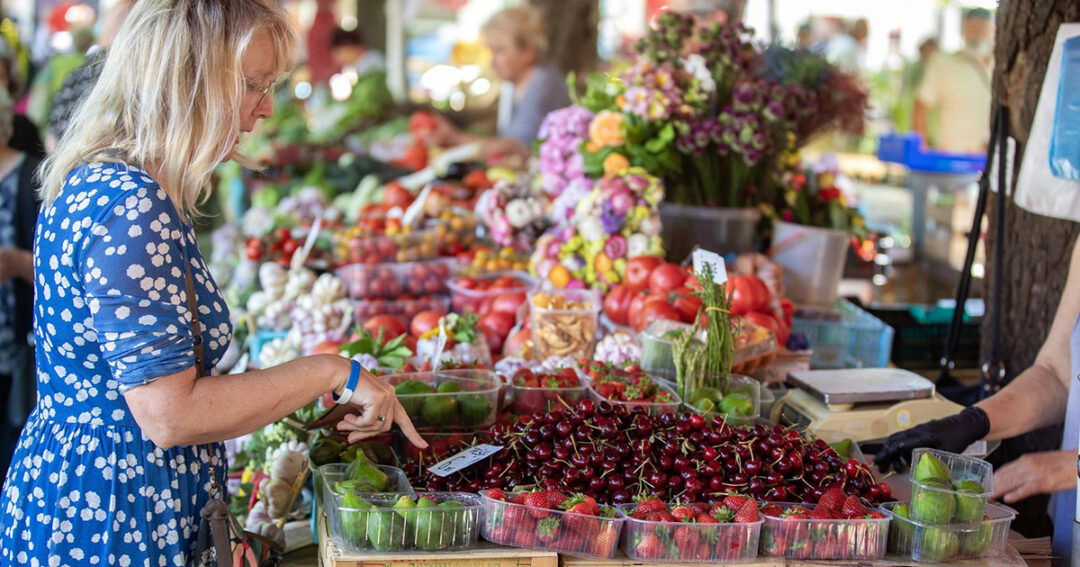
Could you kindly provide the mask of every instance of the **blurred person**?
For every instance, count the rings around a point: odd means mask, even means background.
[[[63,135],[78,105],[96,82],[109,47],[121,26],[130,12],[135,0],[117,0],[103,16],[100,33],[95,44],[88,50],[85,61],[67,76],[53,100],[52,108],[48,122],[45,141],[47,150],[51,153],[56,146],[57,142]]]
[[[867,60],[868,38],[869,33],[868,20],[865,18],[858,18],[851,27],[851,37],[855,45],[855,71],[861,75],[866,71],[867,65]]]
[[[894,122],[897,132],[907,132],[913,129],[913,115],[916,97],[923,79],[928,63],[938,52],[938,44],[935,38],[931,37],[923,40],[918,47],[918,55],[917,59],[905,63],[900,86],[900,94],[897,105],[894,111]],[[930,109],[926,118],[926,126],[928,134],[923,139],[936,139],[937,125],[937,109]]]
[[[362,32],[358,29],[348,31],[338,27],[334,31],[331,37],[331,55],[343,73],[352,69],[358,77],[373,71],[384,71],[386,67],[385,59],[382,53],[369,47]]]
[[[429,144],[439,147],[453,146],[471,142],[480,142],[482,154],[490,157],[509,156],[526,157],[529,153],[531,144],[537,138],[541,122],[549,112],[570,105],[570,100],[565,76],[555,68],[542,62],[547,49],[547,37],[540,14],[533,8],[526,6],[513,6],[496,13],[483,27],[483,38],[492,55],[492,69],[498,78],[513,85],[513,100],[509,120],[501,121],[497,138],[488,138],[465,134],[451,125],[445,119],[439,118],[435,129],[428,139]]]
[[[839,18],[830,18],[831,33],[824,46],[824,56],[831,63],[850,73],[859,73],[859,66],[858,45],[851,33],[854,26]]]
[[[17,61],[17,54],[4,39],[0,38],[0,88],[13,100],[18,100],[23,90],[24,84],[24,78]],[[46,154],[37,126],[23,114],[16,112],[13,119],[13,133],[8,144],[15,149],[40,158]]]
[[[5,475],[16,441],[35,399],[34,352],[31,334],[33,319],[33,265],[32,248],[38,205],[35,173],[42,156],[31,155],[11,147],[10,143],[14,128],[13,101],[5,90],[0,89],[0,478]]]
[[[796,49],[808,51],[813,51],[815,46],[814,41],[813,28],[811,23],[808,21],[799,25],[796,37]]]
[[[29,95],[28,116],[44,133],[53,107],[54,100],[68,75],[84,63],[87,50],[94,44],[94,34],[91,27],[79,27],[71,30],[73,45],[72,50],[55,54],[51,56],[35,77]]]
[[[921,134],[929,147],[951,152],[978,153],[984,151],[988,143],[993,61],[993,26],[992,15],[988,10],[977,8],[965,12],[962,23],[962,33],[965,47],[954,54],[938,54],[929,60],[917,91],[913,115],[913,130]],[[930,116],[931,111],[937,111],[937,131],[935,137],[931,139]]]

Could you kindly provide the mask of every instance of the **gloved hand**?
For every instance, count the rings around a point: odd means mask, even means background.
[[[989,419],[985,411],[977,407],[968,407],[961,412],[952,416],[928,422],[890,436],[875,457],[876,464],[883,473],[891,467],[899,471],[907,466],[910,461],[912,450],[920,447],[932,448],[955,453],[960,453],[972,443],[986,436],[990,429]]]

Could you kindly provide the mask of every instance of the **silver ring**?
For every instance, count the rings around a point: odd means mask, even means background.
[[[377,417],[377,421],[380,422],[384,422],[386,421],[386,417],[384,415],[380,415]]]

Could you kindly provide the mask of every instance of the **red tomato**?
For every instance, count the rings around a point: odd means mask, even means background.
[[[325,341],[314,346],[308,354],[330,354],[339,355],[341,346],[344,344],[343,341]]]
[[[643,325],[640,320],[647,304],[658,302],[667,304],[667,298],[666,294],[641,291],[642,292],[635,292],[636,294],[631,301],[628,313],[628,323],[636,330],[647,325],[647,319]]]
[[[655,268],[651,273],[649,277],[649,290],[655,292],[667,292],[679,287],[685,282],[686,274],[679,265],[672,263],[663,263]]]
[[[767,309],[770,299],[770,295],[766,286],[762,280],[754,275],[738,275],[732,277],[728,280],[727,289],[731,297],[731,309],[734,314],[739,315]]]
[[[645,289],[649,287],[649,278],[652,271],[663,262],[662,258],[655,256],[638,256],[628,261],[626,271],[626,282],[632,289],[639,290]]]
[[[691,294],[692,290],[686,287],[681,287],[672,291],[669,297],[671,303],[680,314],[680,320],[687,323],[692,323],[696,317],[702,305],[701,299]]]
[[[683,284],[686,287],[696,291],[701,290],[702,286],[695,275],[690,275]]]
[[[635,330],[640,332],[652,321],[658,319],[667,319],[677,321],[681,320],[679,312],[670,304],[663,301],[652,301],[646,303],[640,314]]]
[[[412,194],[397,182],[391,181],[384,188],[382,203],[391,207],[395,206],[404,208],[409,206],[413,202],[414,198]]]
[[[611,289],[605,297],[603,303],[603,309],[608,318],[614,323],[620,325],[625,325],[629,324],[629,317],[630,305],[634,298],[636,292],[632,287],[627,284],[618,284]]]
[[[482,332],[492,353],[500,353],[502,350],[503,343],[514,326],[515,320],[513,314],[497,311],[486,314],[479,318],[477,326]]]
[[[434,115],[427,111],[415,111],[409,118],[408,125],[410,133],[418,137],[434,131],[437,127],[437,121]]]
[[[490,289],[514,289],[522,287],[521,283],[515,278],[511,276],[502,276],[491,282]]]
[[[366,330],[377,336],[381,328],[382,331],[384,341],[392,339],[407,332],[405,324],[400,318],[390,315],[377,315],[364,322],[363,327]]]
[[[491,310],[495,312],[501,312],[508,313],[512,315],[517,312],[518,308],[526,299],[525,292],[518,292],[516,293],[504,293],[495,297],[491,305]]]
[[[477,285],[477,281],[472,278],[468,277],[461,277],[454,281],[455,286],[465,289],[474,289]]]
[[[531,338],[531,330],[529,325],[522,325],[520,329],[514,332],[504,341],[503,348],[503,354],[510,356],[523,351],[526,344]]]
[[[414,316],[411,322],[410,327],[411,334],[418,337],[432,329],[437,327],[439,319],[445,314],[441,311],[437,310],[426,310],[418,313]]]

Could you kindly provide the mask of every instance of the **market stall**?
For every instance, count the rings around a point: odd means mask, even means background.
[[[287,99],[255,150],[271,167],[262,176],[224,170],[223,185],[243,189],[227,207],[237,218],[214,234],[214,270],[236,306],[237,339],[219,371],[264,368],[317,352],[351,357],[393,386],[405,412],[431,446],[421,451],[395,432],[351,444],[319,419],[334,403],[324,398],[232,445],[232,508],[253,530],[292,548],[317,540],[323,564],[339,567],[370,564],[611,565],[740,561],[750,565],[950,563],[960,565],[1023,565],[1008,539],[1012,510],[988,501],[992,480],[988,463],[972,456],[918,451],[909,475],[883,477],[858,445],[958,410],[928,380],[888,365],[893,329],[836,293],[848,253],[873,255],[872,240],[828,163],[803,163],[798,148],[815,133],[837,127],[857,129],[866,100],[847,75],[812,54],[758,46],[744,27],[714,25],[694,37],[690,19],[667,13],[633,51],[620,74],[592,76],[574,105],[547,115],[532,167],[497,163],[473,146],[442,150],[423,144],[437,119],[423,111],[395,120],[383,86],[360,77],[348,98]]]

